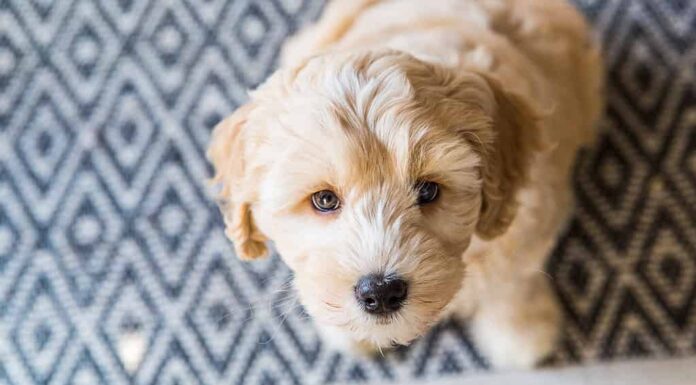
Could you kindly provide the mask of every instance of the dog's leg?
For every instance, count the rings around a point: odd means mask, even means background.
[[[478,347],[495,368],[531,368],[550,355],[555,347],[558,339],[561,321],[561,314],[547,278],[544,274],[535,274],[514,282],[502,283],[497,289],[494,283],[488,285],[485,300],[481,301],[473,316],[471,323],[474,340]]]

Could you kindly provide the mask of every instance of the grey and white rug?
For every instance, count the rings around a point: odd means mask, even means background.
[[[272,69],[283,38],[320,13],[323,0],[0,0],[0,384],[294,384],[429,379],[486,370],[486,363],[469,340],[464,326],[453,322],[443,324],[412,347],[378,360],[356,360],[325,349],[287,289],[288,269],[276,258],[249,265],[238,262],[223,235],[220,217],[208,194],[205,179],[210,171],[203,154],[213,124],[245,100],[245,90],[259,83]],[[578,161],[575,183],[579,204],[576,216],[547,266],[567,315],[566,335],[557,363],[696,354],[696,0],[578,0],[578,5],[594,23],[604,45],[609,69],[608,106],[601,142]]]

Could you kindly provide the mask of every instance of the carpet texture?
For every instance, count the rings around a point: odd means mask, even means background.
[[[272,71],[279,47],[287,35],[319,14],[323,0],[0,0],[0,385],[49,384],[293,384],[430,379],[485,370],[487,366],[467,336],[464,325],[446,321],[413,346],[378,360],[354,359],[326,349],[286,287],[291,274],[277,257],[245,265],[235,258],[204,179],[211,171],[203,156],[212,126],[246,99],[245,90],[258,84]],[[592,21],[603,44],[608,68],[608,107],[599,144],[582,155],[576,168],[577,214],[553,254],[547,268],[567,316],[566,335],[555,361],[561,364],[640,357],[684,356],[696,353],[696,2],[687,0],[578,0],[578,5]]]

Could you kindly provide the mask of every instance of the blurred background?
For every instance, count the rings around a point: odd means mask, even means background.
[[[289,289],[290,272],[277,257],[243,265],[223,235],[223,225],[206,181],[211,172],[203,156],[212,126],[246,100],[246,90],[258,84],[273,70],[283,39],[320,14],[323,0],[0,0],[0,384],[292,384],[403,381],[468,375],[486,370],[487,364],[470,341],[464,324],[448,320],[413,346],[374,360],[359,360],[325,349]],[[577,0],[576,4],[594,24],[605,53],[608,70],[608,106],[600,142],[579,157],[574,184],[578,199],[577,213],[546,266],[568,319],[562,344],[551,365],[696,355],[696,0]]]

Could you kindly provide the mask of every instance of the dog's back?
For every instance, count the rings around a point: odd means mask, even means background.
[[[328,4],[324,13],[317,23],[305,29],[286,44],[281,61],[282,65],[291,65],[323,51],[392,48],[407,52],[427,61],[470,67],[486,72],[492,72],[504,83],[519,93],[531,95],[541,110],[550,111],[560,104],[575,104],[578,108],[574,111],[563,111],[562,115],[578,123],[575,130],[563,123],[564,130],[549,129],[549,139],[557,141],[567,139],[571,143],[586,143],[593,140],[595,123],[603,106],[601,95],[602,74],[599,55],[584,18],[565,0],[430,0],[426,2],[418,0],[335,0]]]

